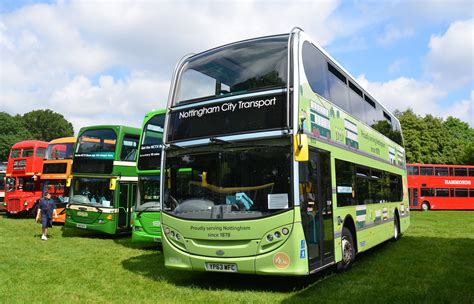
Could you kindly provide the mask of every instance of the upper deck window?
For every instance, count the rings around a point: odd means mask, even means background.
[[[44,148],[37,148],[36,151],[36,156],[42,158],[44,158],[46,154],[46,149]]]
[[[417,166],[407,166],[407,171],[408,175],[419,175],[419,167]]]
[[[128,134],[124,136],[120,158],[121,160],[126,161],[136,161],[137,150],[138,148],[139,137]]]
[[[20,157],[21,151],[20,149],[15,149],[11,151],[11,153],[10,157],[12,158],[16,158]]]
[[[97,129],[95,130],[87,130],[80,136],[78,140],[78,144],[76,149],[76,153],[93,153],[91,152],[100,153],[104,153],[108,152],[115,153],[116,137],[115,132],[111,129]]]
[[[467,168],[454,168],[454,172],[455,174],[453,175],[458,176],[468,176],[467,172]]]
[[[50,144],[48,147],[46,155],[46,159],[50,160],[65,159],[72,159],[72,155],[73,151],[74,143],[59,143],[57,144]]]
[[[179,82],[175,104],[196,99],[209,98],[246,93],[258,90],[280,87],[285,87],[287,82],[287,53],[288,35],[262,38],[236,43],[218,48],[193,57],[185,64]]]
[[[23,149],[22,156],[23,157],[30,157],[34,155],[34,149]]]

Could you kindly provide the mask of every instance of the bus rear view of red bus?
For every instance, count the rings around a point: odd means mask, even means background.
[[[9,214],[16,214],[30,212],[34,207],[36,203],[41,197],[40,181],[39,181],[42,170],[43,161],[48,143],[41,141],[34,141],[32,140],[19,142],[13,145],[10,154],[8,161],[6,173],[5,206],[5,211]]]
[[[430,210],[465,210],[474,209],[474,166],[454,165],[411,164],[407,164],[408,184],[411,209]]]

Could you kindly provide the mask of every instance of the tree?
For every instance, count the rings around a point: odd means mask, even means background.
[[[50,141],[53,139],[63,137],[73,136],[74,133],[72,124],[64,118],[64,116],[58,113],[52,111],[48,109],[44,110],[35,110],[27,113],[23,115],[23,123],[26,128],[33,136],[36,140]]]
[[[409,163],[457,164],[474,164],[474,129],[469,127],[467,123],[452,117],[448,117],[445,121],[441,118],[435,117],[429,114],[423,117],[417,115],[410,109],[403,112],[396,111],[395,115],[399,118],[403,131],[407,161]]]
[[[74,133],[72,124],[64,118],[64,116],[60,114],[47,109],[48,110],[35,110],[27,113],[22,116],[18,115],[12,116],[4,112],[0,112],[0,161],[7,161],[11,147],[15,143],[25,140],[38,140],[49,141],[56,138],[62,137],[73,136]]]
[[[29,131],[25,128],[22,122],[20,115],[12,116],[4,112],[0,112],[0,161],[8,161],[9,153],[11,146],[17,142],[24,140],[32,139],[33,137]]]

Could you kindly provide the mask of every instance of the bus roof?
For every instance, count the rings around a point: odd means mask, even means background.
[[[70,143],[74,143],[76,142],[76,138],[74,137],[62,137],[64,138],[59,138],[51,140],[49,143],[49,144],[53,144]]]
[[[48,144],[48,142],[35,140],[25,140],[27,141],[23,141],[15,143],[12,147],[12,149],[31,148],[39,147],[46,148],[47,148]]]
[[[127,131],[134,134],[138,134],[139,135],[141,131],[141,129],[139,128],[129,126],[121,125],[94,125],[92,126],[82,127],[79,132],[79,134],[83,133],[85,130],[98,129],[114,129],[117,131],[124,130],[122,131]]]
[[[412,164],[407,164],[407,166],[422,166],[427,167],[425,166],[436,167],[446,167],[463,168],[474,168],[474,165],[460,165],[442,164],[430,164],[414,163],[410,163]]]

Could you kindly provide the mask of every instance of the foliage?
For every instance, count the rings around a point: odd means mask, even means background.
[[[10,149],[13,144],[25,140],[38,140],[49,141],[56,138],[70,136],[74,134],[72,124],[64,118],[61,114],[48,110],[36,110],[24,114],[12,116],[4,112],[0,112],[0,161],[7,161]]]
[[[469,127],[468,123],[462,121],[457,118],[449,117],[445,120],[441,118],[435,117],[429,114],[423,117],[416,114],[410,109],[403,112],[395,112],[396,116],[399,118],[403,131],[407,161],[409,163],[455,164],[474,164],[474,129]]]
[[[52,111],[48,109],[44,110],[35,110],[27,113],[23,115],[22,119],[26,129],[30,131],[34,138],[38,140],[49,141],[56,138],[72,136],[74,133],[72,124],[64,118],[64,116],[58,113]]]
[[[471,212],[453,211],[438,211],[434,212],[411,212],[412,225],[398,242],[386,242],[358,256],[352,269],[344,273],[338,273],[332,268],[324,272],[304,278],[292,277],[276,277],[179,271],[164,268],[162,251],[155,247],[143,248],[132,244],[130,238],[118,238],[56,226],[50,230],[51,237],[45,242],[40,240],[40,226],[31,219],[15,219],[0,215],[0,280],[0,303],[115,303],[278,303],[472,303],[474,299],[474,265],[472,261],[472,248],[474,244],[474,223]]]
[[[0,112],[0,161],[7,161],[9,153],[11,146],[17,142],[24,140],[32,139],[33,137],[31,133],[25,128],[22,122],[22,118],[20,115],[12,116],[4,112]]]

